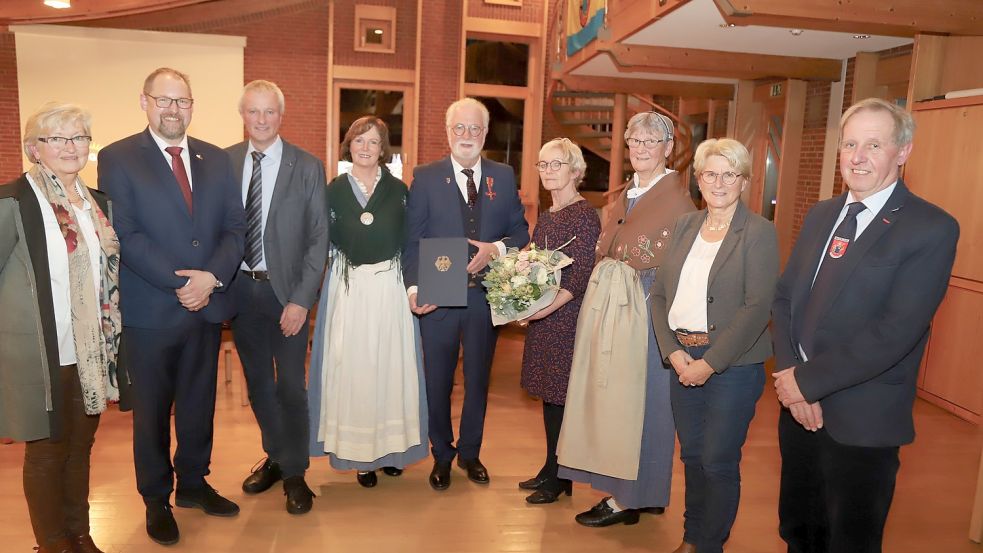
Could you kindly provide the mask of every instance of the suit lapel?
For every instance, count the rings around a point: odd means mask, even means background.
[[[727,259],[736,249],[737,245],[740,241],[746,226],[748,219],[748,211],[742,202],[738,201],[737,207],[731,222],[729,231],[725,235],[722,243],[712,263],[708,279],[708,288],[714,281],[717,274]]]
[[[292,174],[296,164],[296,149],[285,141],[282,141],[281,159],[274,187],[271,203],[267,217],[267,223],[264,232],[264,236],[280,204],[284,199],[286,195],[290,193],[288,189],[293,178]]]
[[[188,146],[190,162],[190,171],[192,182],[192,213],[197,213],[199,210],[195,207],[205,207],[207,187],[205,185],[206,180],[204,176],[204,157],[199,151],[195,140],[188,136]]]
[[[443,168],[442,172],[445,176],[444,181],[441,188],[442,192],[442,197],[452,198],[452,206],[449,207],[455,215],[459,223],[460,232],[466,235],[461,205],[462,196],[457,184],[455,171],[449,155],[443,162]]]
[[[243,181],[243,175],[246,153],[248,149],[248,142],[245,141],[234,146],[230,152],[230,156],[233,167],[232,167],[235,180],[237,186],[241,186]]]
[[[145,161],[144,166],[152,173],[155,182],[163,188],[163,192],[175,209],[190,219],[191,215],[188,211],[185,201],[170,165],[165,158],[157,144],[151,136],[149,128],[145,129],[141,147]],[[194,181],[193,184],[192,182],[194,202]],[[191,155],[192,161],[195,156]],[[190,149],[190,138],[189,140],[189,151]]]
[[[830,234],[848,195],[844,193],[837,200],[826,205],[826,212],[822,214],[818,232],[808,236],[800,235],[800,240],[808,240],[808,245],[802,250],[807,257],[804,264],[804,278],[797,278],[797,286],[792,295],[791,310],[794,320],[794,313],[805,307],[821,257],[825,254],[826,246]]]

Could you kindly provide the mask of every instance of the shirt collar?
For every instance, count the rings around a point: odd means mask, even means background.
[[[466,168],[457,161],[453,156],[450,156],[451,161],[454,171],[455,175],[462,175],[461,171]],[[481,158],[479,157],[478,161],[471,168],[474,172],[474,176],[476,183],[481,173]]]
[[[639,185],[639,177],[636,171],[633,175],[633,187],[629,188],[628,193],[628,199],[637,198],[652,188],[657,182],[670,173],[675,171],[671,169],[665,169],[663,173],[655,176],[647,185],[643,187]]]
[[[870,196],[863,200],[865,206],[872,216],[877,214],[885,205],[896,188],[898,180],[888,187]],[[847,201],[843,209],[845,210],[848,204],[858,201],[852,191],[848,191]]]
[[[283,148],[283,142],[278,134],[274,142],[262,152],[264,155],[264,160],[269,159],[274,162],[278,163],[282,156]],[[247,158],[251,157],[252,152],[257,151],[261,151],[255,148],[251,140],[247,140],[248,145],[246,155]]]
[[[155,131],[150,127],[148,125],[148,129],[154,141],[162,152],[166,154],[167,153],[165,149],[172,146],[161,137],[157,135]],[[188,146],[187,135],[185,134],[182,138],[180,143],[176,145],[183,148],[182,153],[188,152]]]

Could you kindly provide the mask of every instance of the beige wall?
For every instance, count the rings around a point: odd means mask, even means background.
[[[16,38],[21,137],[25,120],[41,105],[52,100],[75,102],[90,110],[93,115],[93,145],[89,163],[81,175],[88,186],[96,186],[96,168],[95,155],[101,147],[142,130],[148,124],[139,104],[139,96],[145,76],[158,67],[172,67],[189,75],[195,100],[194,113],[189,134],[224,147],[243,140],[242,123],[237,112],[237,103],[243,82],[243,53],[245,38],[239,37],[42,25],[11,26]],[[31,166],[25,157],[25,168]]]

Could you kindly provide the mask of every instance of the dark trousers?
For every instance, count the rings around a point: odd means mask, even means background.
[[[754,415],[756,402],[762,394],[765,377],[763,363],[728,367],[723,373],[712,375],[703,386],[687,387],[680,384],[677,378],[672,378],[670,397],[685,473],[684,541],[694,545],[699,553],[720,553],[729,535],[737,514],[741,488],[740,463],[749,425]],[[685,348],[694,359],[701,359],[708,347]]]
[[[310,326],[305,322],[297,335],[285,338],[280,328],[280,323],[283,307],[277,299],[270,282],[259,282],[240,274],[232,284],[239,310],[233,322],[234,338],[246,379],[251,405],[261,431],[263,448],[269,458],[279,464],[284,477],[303,476],[309,465],[308,447],[309,433],[308,405],[305,381],[305,362]]]
[[[557,446],[562,424],[564,409],[564,405],[553,404],[543,401],[543,414],[546,443],[546,460],[537,477],[544,480],[543,488],[558,494],[561,490],[561,481],[558,477],[558,467]]]
[[[134,460],[138,490],[146,501],[167,500],[174,488],[175,472],[179,489],[196,489],[205,485],[204,477],[208,475],[212,445],[217,373],[221,326],[188,317],[180,326],[166,329],[150,329],[124,327],[133,397]],[[174,422],[177,446],[172,465],[170,451],[171,439],[170,424],[172,404],[174,409]]]
[[[62,404],[55,406],[63,434],[57,440],[45,439],[27,442],[23,470],[23,484],[33,530],[38,544],[44,548],[65,537],[89,534],[89,480],[90,456],[100,416],[85,414],[76,364],[60,367],[60,384],[63,394]]]
[[[435,462],[450,462],[457,455],[466,460],[478,458],[481,447],[491,364],[495,349],[497,333],[491,322],[490,311],[483,288],[468,288],[468,307],[442,309],[422,317],[420,323],[427,392],[429,423],[429,436]],[[458,354],[463,344],[464,399],[459,430],[459,439],[455,448],[451,416],[451,396]]]
[[[864,447],[844,445],[836,442],[824,428],[816,432],[807,431],[795,421],[787,409],[782,409],[779,421],[779,442],[782,459],[781,483],[779,503],[780,535],[787,542],[789,553],[879,553],[881,548],[884,527],[893,496],[897,472],[900,465],[898,447]]]

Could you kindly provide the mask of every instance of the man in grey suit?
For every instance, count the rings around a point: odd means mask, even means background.
[[[253,410],[260,428],[267,459],[244,480],[243,489],[247,494],[261,493],[282,479],[288,513],[301,515],[311,509],[314,495],[304,480],[308,459],[309,424],[305,377],[305,362],[309,332],[308,317],[310,308],[314,305],[326,263],[328,247],[328,217],[324,165],[312,155],[282,140],[278,133],[284,110],[284,95],[276,84],[257,79],[244,86],[239,108],[249,139],[227,149],[242,193],[247,219],[245,258],[231,287],[240,310],[233,322],[234,338],[243,366]]]

